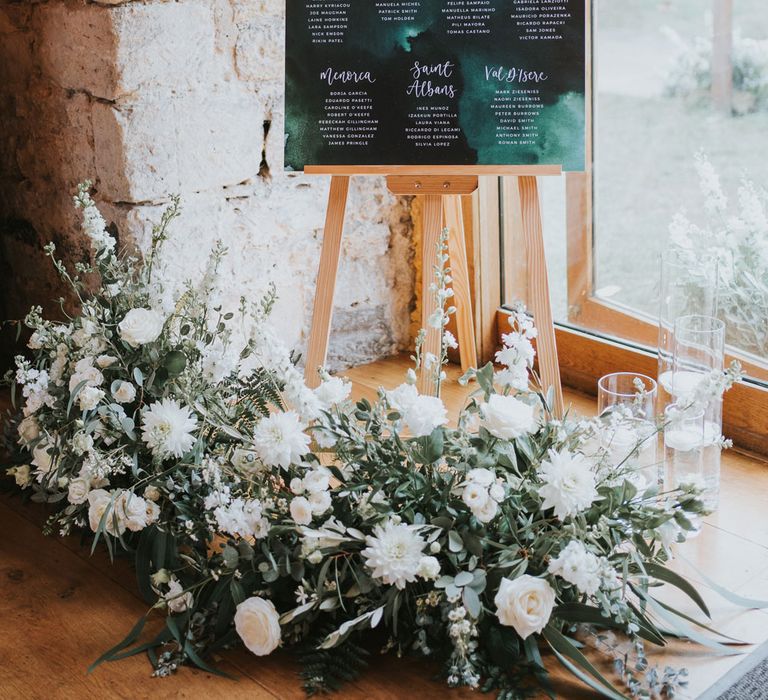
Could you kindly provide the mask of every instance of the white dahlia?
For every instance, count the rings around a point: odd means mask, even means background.
[[[546,510],[553,507],[556,516],[562,520],[569,516],[574,515],[588,508],[597,497],[595,475],[587,459],[581,453],[572,453],[566,450],[550,450],[547,460],[543,461],[539,471],[545,483],[539,489],[538,493],[544,500],[542,508]]]
[[[415,581],[419,574],[423,550],[427,543],[419,535],[420,526],[400,524],[390,520],[383,525],[377,525],[374,529],[374,535],[366,537],[367,548],[362,551],[366,564],[372,571],[372,576],[400,589],[405,588],[406,583]]]
[[[181,405],[175,400],[166,398],[159,402],[154,403],[143,413],[143,421],[142,438],[156,456],[163,458],[172,456],[179,458],[191,448],[195,441],[193,433],[197,427],[197,419],[189,408]]]
[[[279,466],[286,469],[293,463],[297,462],[307,453],[311,440],[309,436],[305,434],[303,425],[294,411],[275,413],[263,419],[256,425],[253,436],[254,448],[263,463],[271,467]]]

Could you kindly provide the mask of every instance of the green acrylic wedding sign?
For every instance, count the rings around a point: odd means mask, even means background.
[[[585,160],[585,51],[586,0],[286,0],[286,30],[285,168],[296,171],[308,166],[425,166],[562,165],[564,170],[583,171]]]

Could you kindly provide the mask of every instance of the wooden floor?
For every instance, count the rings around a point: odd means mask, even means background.
[[[0,551],[0,699],[53,698],[232,698],[300,700],[303,696],[290,655],[281,653],[262,660],[242,651],[226,652],[218,665],[239,679],[231,681],[186,668],[167,680],[151,679],[149,662],[142,656],[102,666],[88,675],[85,668],[106,649],[121,639],[146,608],[137,595],[133,574],[127,564],[110,565],[102,553],[91,557],[75,536],[63,540],[43,536],[39,529],[45,513],[40,508],[6,496],[0,499],[0,531],[3,535]],[[768,598],[768,465],[731,451],[724,461],[721,510],[707,520],[700,537],[681,548],[687,558],[714,580],[732,590],[751,597]],[[435,669],[420,661],[376,657],[366,675],[337,696],[346,699],[397,700],[417,697],[421,700],[461,699],[487,697],[467,691],[448,691],[440,682],[429,679]],[[691,676],[688,697],[696,698],[745,656],[716,656],[694,644],[680,642],[652,655],[653,663],[688,667]],[[757,645],[768,639],[768,612],[735,609],[702,584],[701,588],[713,614],[716,628]],[[401,383],[407,362],[398,358],[351,370],[356,396],[374,397],[379,386],[392,387]],[[577,700],[596,696],[552,664],[558,697]],[[468,391],[450,381],[442,394],[455,415]],[[567,399],[576,411],[587,414],[594,410],[592,399],[569,393]],[[700,575],[678,560],[677,566],[695,580]]]

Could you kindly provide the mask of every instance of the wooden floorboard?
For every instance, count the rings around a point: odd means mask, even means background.
[[[229,680],[187,668],[168,679],[153,679],[147,659],[141,656],[101,666],[89,675],[85,669],[98,655],[121,639],[147,607],[137,594],[133,572],[126,560],[111,563],[101,548],[93,557],[77,538],[45,538],[39,530],[46,514],[44,506],[22,503],[18,497],[0,497],[0,532],[4,532],[0,554],[0,698],[211,698],[233,698],[299,700],[304,697],[293,658],[284,652],[262,660],[241,649],[224,652],[218,667],[239,679]],[[682,547],[684,554],[698,569],[679,559],[675,565],[693,579],[701,580],[701,572],[745,596],[768,599],[768,465],[732,451],[724,460],[721,508],[706,523],[700,536]],[[431,679],[437,669],[420,660],[373,656],[369,672],[337,696],[346,700],[399,700],[403,698],[464,700],[483,696],[467,691],[448,691],[440,681]],[[745,657],[715,655],[692,642],[677,642],[650,656],[659,665],[688,666],[692,678],[686,697],[695,698]],[[715,627],[757,645],[768,638],[768,614],[761,611],[744,611],[725,602],[704,584],[700,586],[712,610]],[[403,381],[408,360],[401,357],[350,370],[356,397],[375,398],[379,386],[392,388]],[[553,663],[552,670],[558,697],[577,700],[596,697]],[[455,381],[461,372],[452,368],[443,395],[454,419],[473,387],[460,387]],[[577,413],[588,414],[594,410],[593,399],[569,392],[566,399]],[[672,589],[661,592],[669,602],[680,603],[680,596]]]

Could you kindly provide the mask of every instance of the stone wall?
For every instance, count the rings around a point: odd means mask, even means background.
[[[0,316],[20,317],[31,302],[49,305],[62,292],[39,248],[53,239],[69,264],[88,255],[70,200],[77,182],[89,178],[95,182],[95,197],[108,221],[116,224],[121,243],[146,248],[151,223],[158,219],[171,194],[181,194],[184,213],[173,225],[170,243],[177,279],[195,278],[216,239],[224,240],[231,252],[226,262],[230,296],[259,295],[273,279],[281,296],[275,316],[285,337],[301,349],[309,327],[328,179],[282,173],[283,0],[50,0],[0,1]],[[408,343],[408,312],[413,296],[411,221],[407,202],[391,197],[380,179],[358,179],[352,183],[330,354],[334,366],[358,363],[394,352]]]

